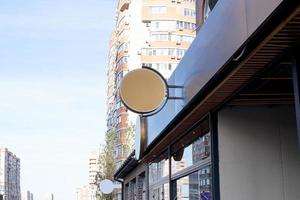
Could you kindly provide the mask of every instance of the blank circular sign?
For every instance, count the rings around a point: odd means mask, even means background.
[[[139,113],[149,113],[154,111],[160,107],[166,99],[167,89],[166,81],[164,79],[159,73],[151,69],[147,68],[136,69],[131,71],[125,76],[121,82],[119,91],[120,95],[122,101],[126,107],[134,112]]]
[[[100,188],[101,192],[105,194],[109,194],[113,191],[114,187],[114,185],[112,181],[107,179],[106,179],[100,182]]]

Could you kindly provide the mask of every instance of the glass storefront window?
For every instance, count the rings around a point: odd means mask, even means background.
[[[130,180],[129,191],[129,199],[134,200],[138,199],[135,197],[137,197],[136,192],[136,181],[134,178],[131,182]]]
[[[169,172],[169,161],[167,157],[167,152],[166,152],[163,154],[158,158],[152,162],[149,166],[149,184],[152,184],[160,181],[164,179],[168,178]]]
[[[146,182],[145,173],[143,173],[139,175],[137,179],[137,199],[140,200],[146,200]]]
[[[165,184],[163,184],[156,187],[150,188],[149,193],[149,199],[152,200],[169,200],[169,184],[167,183]]]
[[[211,179],[210,166],[206,166],[204,167],[198,171],[188,175],[179,179],[174,182],[176,190],[176,198],[173,199],[182,200],[212,200],[211,187]]]
[[[190,144],[185,147],[184,146],[180,148],[176,147],[177,151],[173,154],[172,159],[172,174],[173,174],[177,173],[191,166],[196,165],[204,160],[208,159],[210,155],[210,133],[208,133],[204,135],[200,137],[199,137]]]
[[[169,165],[168,152],[166,151],[154,160],[149,166],[149,199],[152,200],[169,200]]]
[[[125,194],[124,195],[126,200],[129,199],[130,195],[129,197],[129,184],[128,182],[125,186]]]

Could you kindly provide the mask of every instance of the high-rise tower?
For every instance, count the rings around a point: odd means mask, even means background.
[[[0,194],[2,199],[3,197],[3,200],[21,200],[20,183],[20,159],[6,148],[1,148],[0,146]]]
[[[116,16],[116,25],[110,39],[108,63],[107,68],[107,129],[116,133],[115,157],[118,168],[126,158],[130,152],[124,150],[129,138],[127,133],[130,122],[135,122],[135,114],[127,110],[121,102],[118,92],[120,82],[124,76],[131,70],[142,67],[149,67],[158,71],[167,79],[168,79],[196,35],[196,25],[195,0],[119,0],[117,5]]]

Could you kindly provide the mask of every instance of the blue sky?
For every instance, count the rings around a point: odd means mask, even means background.
[[[33,192],[36,198],[42,200],[44,194],[54,193],[56,200],[75,200],[75,188],[87,184],[87,174],[88,170],[87,161],[88,153],[102,142],[105,130],[106,118],[105,106],[106,90],[106,70],[109,35],[113,28],[115,15],[115,0],[0,0],[0,146],[7,147],[21,159],[21,182],[22,190],[29,190]]]

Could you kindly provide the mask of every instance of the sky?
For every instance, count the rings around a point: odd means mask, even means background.
[[[30,190],[34,195],[35,199],[42,200],[45,195],[53,193],[56,200],[75,200],[76,188],[87,184],[88,174],[88,155],[90,151],[98,147],[103,142],[106,125],[106,69],[109,37],[114,25],[115,13],[115,0],[0,0],[0,147],[6,147],[21,159],[21,187],[22,191]]]

